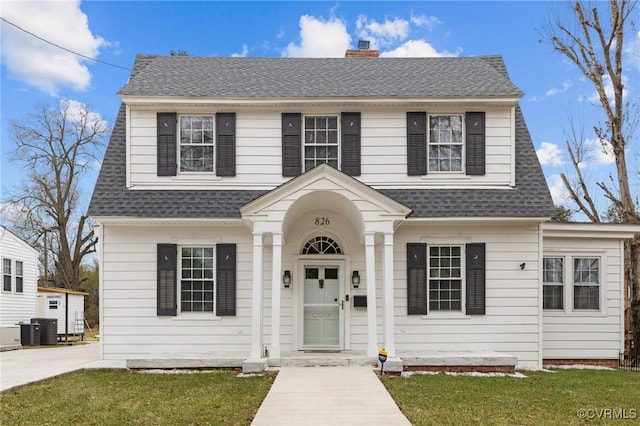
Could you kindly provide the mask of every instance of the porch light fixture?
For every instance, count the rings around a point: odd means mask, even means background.
[[[289,270],[285,270],[284,272],[283,279],[283,283],[285,288],[289,288],[291,284],[291,273]]]
[[[524,270],[526,266],[526,263],[524,262],[519,265],[521,270]]]
[[[355,270],[352,273],[351,281],[354,288],[358,288],[360,283],[360,280],[359,271]]]

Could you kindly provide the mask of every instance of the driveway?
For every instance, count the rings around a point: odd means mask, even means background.
[[[100,357],[98,343],[88,343],[80,345],[22,349],[12,351],[0,352],[0,392],[14,387],[41,380],[80,369],[89,368],[97,363]]]

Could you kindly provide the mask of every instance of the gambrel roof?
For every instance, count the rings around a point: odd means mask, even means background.
[[[302,59],[220,58],[170,57],[139,55],[130,80],[119,93],[122,97],[231,97],[235,99],[246,97],[408,97],[499,97],[520,98],[523,94],[510,80],[501,56],[467,58],[376,58]],[[519,218],[548,217],[554,214],[554,206],[520,108],[516,105],[515,166],[515,187],[488,189],[432,188],[380,189],[380,192],[413,210],[411,217],[437,218],[456,217],[514,217]],[[89,208],[89,214],[96,217],[179,218],[240,218],[239,207],[269,192],[262,190],[126,190],[126,132],[125,108],[122,104],[117,118]]]
[[[505,73],[501,72],[491,63],[497,57],[399,58],[332,58],[257,58],[160,56],[138,55],[137,66],[129,81],[119,92],[119,96],[154,97],[275,98],[425,97],[444,97],[451,98],[474,97],[520,97],[524,94],[513,84]]]

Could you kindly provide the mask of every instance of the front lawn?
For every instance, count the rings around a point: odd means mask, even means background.
[[[172,374],[155,374],[123,370],[90,370],[70,374],[4,392],[1,396],[0,425],[206,425],[249,425],[274,380],[272,375],[254,377],[237,377],[235,372],[228,370]]]
[[[560,370],[555,372],[524,372],[527,378],[452,376],[443,374],[433,375],[414,375],[408,378],[384,376],[383,382],[400,408],[413,425],[555,425],[604,423],[631,424],[640,419],[640,373],[598,370]],[[622,416],[628,420],[613,420]]]

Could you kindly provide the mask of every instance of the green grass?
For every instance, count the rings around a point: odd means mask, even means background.
[[[442,374],[434,375],[417,375],[407,378],[384,376],[383,382],[400,408],[413,425],[546,425],[597,424],[613,423],[620,424],[637,424],[640,419],[640,373],[598,370],[561,370],[554,373],[542,372],[524,372],[527,378],[452,376]],[[615,420],[602,409],[625,409],[626,418],[635,417],[635,420]],[[585,420],[579,416],[579,409],[592,410],[585,412],[591,417]]]
[[[91,370],[69,374],[4,392],[0,396],[0,424],[4,426],[15,425],[249,425],[271,386],[274,376],[238,377],[232,370],[222,370],[189,374],[154,374],[123,370]]]

